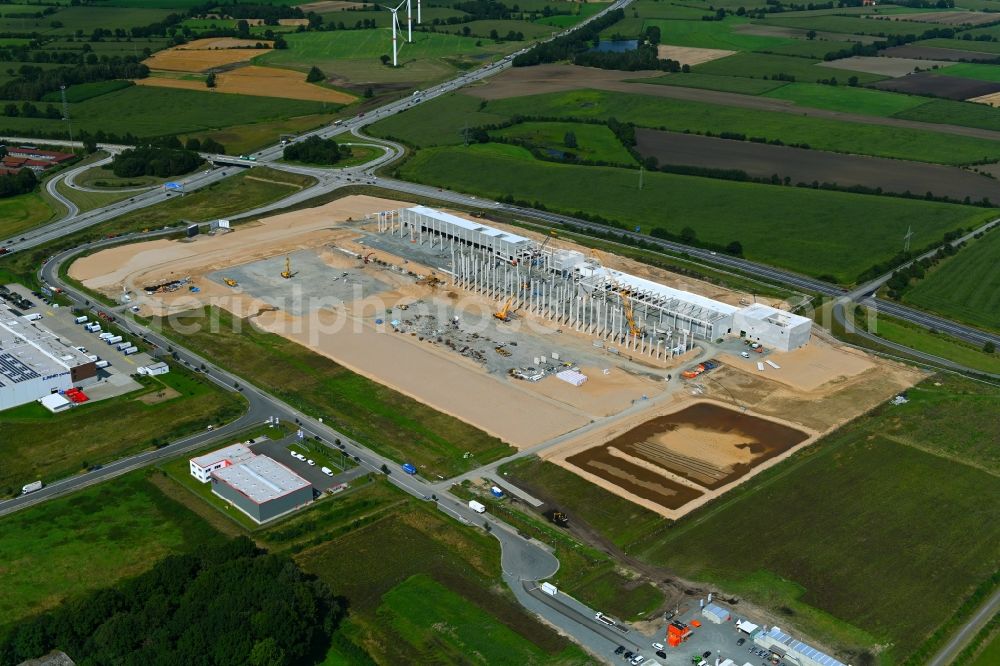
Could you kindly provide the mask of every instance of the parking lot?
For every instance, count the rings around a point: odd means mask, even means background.
[[[337,464],[342,462],[342,455],[329,448],[329,454],[322,450],[325,460],[318,453],[313,460],[315,464],[310,466],[307,461],[293,457],[291,447],[302,448],[300,440],[293,435],[277,440],[264,440],[251,445],[250,449],[258,454],[265,455],[284,465],[310,483],[316,491],[324,492],[339,485],[350,481],[372,471],[359,465],[343,465],[349,468],[345,471]],[[321,470],[326,465],[333,473],[332,477]]]
[[[98,370],[98,381],[82,388],[92,401],[122,395],[143,387],[131,377],[138,367],[156,362],[148,353],[141,352],[126,356],[113,345],[108,345],[99,337],[99,333],[90,333],[80,325],[74,323],[75,316],[71,308],[61,307],[20,285],[7,285],[11,292],[23,299],[20,304],[6,303],[22,315],[40,314],[42,318],[37,322],[76,348],[83,348],[87,354],[109,362],[108,366]],[[88,319],[99,321],[106,330],[107,323],[88,313]],[[29,303],[31,307],[21,307]]]

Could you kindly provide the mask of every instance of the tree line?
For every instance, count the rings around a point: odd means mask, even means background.
[[[48,93],[58,91],[61,86],[118,79],[127,79],[146,78],[149,74],[149,67],[136,61],[134,57],[130,56],[125,58],[114,57],[105,62],[97,64],[86,64],[48,69],[30,66],[22,66],[18,71],[17,78],[0,85],[0,99],[15,99],[38,101]]]
[[[28,168],[22,168],[17,174],[9,174],[0,176],[0,198],[7,198],[29,193],[36,189],[38,182],[37,178],[32,170]]]
[[[341,148],[334,139],[322,139],[315,135],[301,141],[291,143],[284,148],[283,158],[287,160],[314,164],[329,165],[335,164],[344,156],[350,154],[350,148]]]
[[[241,537],[191,554],[170,556],[157,563],[149,572],[110,588],[98,590],[34,618],[19,622],[0,641],[0,664],[5,666],[40,657],[55,648],[65,651],[81,666],[111,664],[210,664],[224,666],[287,666],[321,662],[345,613],[346,599],[334,596],[326,584],[305,573],[288,556],[269,554],[257,548],[249,538]]]
[[[515,57],[512,61],[512,65],[516,67],[532,66],[544,63],[550,63],[570,59],[580,53],[587,51],[594,39],[598,37],[601,31],[623,19],[625,15],[623,9],[615,9],[598,18],[593,20],[569,34],[558,37],[547,42],[538,43],[526,52]]]
[[[167,177],[189,173],[199,166],[203,160],[198,154],[190,150],[149,145],[144,145],[118,153],[113,159],[111,165],[113,173],[117,176],[123,178],[146,176]]]

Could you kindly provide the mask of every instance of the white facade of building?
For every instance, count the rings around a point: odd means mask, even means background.
[[[416,206],[393,212],[395,218],[387,222],[389,229],[401,235],[409,235],[416,243],[430,242],[431,246],[453,242],[480,250],[486,250],[506,260],[511,261],[518,259],[531,251],[536,244],[530,239],[424,206]]]
[[[30,321],[16,315],[7,308],[0,307],[0,411],[35,401],[49,394],[69,389],[74,386],[74,375],[82,381],[97,374],[94,362],[81,352],[61,340],[53,333],[35,321]]]
[[[733,330],[743,336],[779,351],[791,351],[807,344],[811,335],[812,320],[759,303],[738,310],[734,315]]]
[[[144,375],[153,376],[165,374],[169,373],[169,366],[164,362],[159,362],[146,366],[142,366],[137,369],[138,373]]]
[[[253,452],[243,444],[235,444],[189,460],[190,474],[204,484],[210,481],[212,472],[233,465],[246,461],[254,457]]]

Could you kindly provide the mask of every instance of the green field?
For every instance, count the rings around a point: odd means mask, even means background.
[[[867,18],[846,16],[831,16],[812,16],[790,17],[774,16],[758,22],[769,25],[801,29],[853,34],[887,35],[920,35],[933,28],[936,24],[899,20],[883,20]]]
[[[523,458],[503,466],[500,471],[510,482],[540,498],[548,505],[557,506],[569,515],[573,523],[582,522],[596,530],[621,549],[626,550],[634,543],[645,540],[664,529],[664,521],[661,516],[583,479],[559,466],[533,456]]]
[[[764,48],[759,50],[769,53],[781,55],[817,59],[822,59],[829,53],[851,48],[855,42],[841,41],[830,41],[818,39],[814,40],[796,40],[791,44]]]
[[[1000,329],[1000,271],[997,267],[1000,262],[1000,233],[994,231],[984,235],[981,239],[973,240],[955,255],[930,270],[925,278],[919,281],[904,293],[903,301],[912,305],[939,313],[947,317],[985,328]]]
[[[270,97],[247,96],[145,86],[132,86],[105,94],[69,106],[76,133],[83,130],[93,133],[99,131],[112,132],[119,135],[130,133],[140,137],[152,137],[175,134],[192,133],[238,125],[332,112],[340,108],[336,105]],[[66,132],[63,120],[15,117],[9,118],[0,119],[0,127],[9,132]],[[150,113],[158,109],[170,109],[170,113]],[[109,109],[114,109],[113,118],[109,117]]]
[[[973,661],[969,663],[969,666],[994,666],[1000,662],[1000,633],[994,635],[987,646],[976,657]]]
[[[553,663],[552,657],[518,633],[499,622],[496,617],[425,574],[416,574],[391,589],[384,595],[377,614],[380,621],[384,622],[413,649],[410,657],[425,663],[451,662],[489,665],[502,663],[523,664]],[[557,659],[561,663],[577,662],[581,655],[574,649],[567,649],[576,659]],[[428,607],[434,609],[433,613],[425,612]]]
[[[354,28],[359,21],[374,20],[377,27],[384,28],[391,27],[391,14],[385,10],[373,11],[362,9],[349,9],[345,10],[338,10],[322,13],[325,23],[331,25],[338,25],[342,23],[346,29]],[[445,21],[451,17],[461,18],[467,16],[466,12],[446,7],[430,7],[425,4],[422,8],[422,19],[425,24],[431,23],[436,19]],[[460,28],[460,25],[455,26],[440,25],[436,27],[441,30]]]
[[[935,71],[936,74],[966,78],[992,82],[1000,82],[1000,68],[995,65],[972,63],[957,63]]]
[[[218,533],[194,514],[166,496],[140,470],[63,498],[54,499],[3,518],[0,524],[0,558],[5,564],[0,570],[0,630],[17,621],[89,591],[112,585],[122,579],[144,572],[158,560],[169,554],[195,550],[219,538]]]
[[[812,83],[822,79],[838,78],[840,82],[845,84],[850,76],[857,76],[860,83],[869,83],[887,78],[882,76],[860,72],[845,72],[817,65],[822,61],[799,57],[756,53],[739,53],[695,66],[691,69],[696,73],[753,78],[778,78],[779,74],[793,76],[797,82]]]
[[[570,118],[607,119],[612,117],[644,127],[701,133],[739,132],[747,136],[781,140],[787,144],[805,144],[814,149],[950,164],[960,164],[1000,158],[1000,142],[895,127],[890,133],[880,126],[805,117],[790,113],[762,111],[634,94],[587,90],[575,91],[519,97],[490,101],[484,110],[489,113],[511,117],[515,115]],[[394,133],[402,138],[420,136],[425,129],[433,131],[436,126],[432,118],[429,126],[410,125],[409,130],[398,130]],[[409,118],[408,114],[400,114],[400,118]]]
[[[395,114],[366,128],[366,132],[375,137],[396,139],[418,147],[459,144],[464,142],[463,129],[491,124],[499,124],[508,120],[508,115],[481,111],[486,105],[476,98],[462,94],[449,94],[425,102],[400,114]]]
[[[116,80],[86,83],[68,86],[65,91],[66,101],[72,103],[78,103],[112,92],[126,88],[135,85],[130,81]],[[46,102],[58,103],[62,101],[60,92],[53,92],[45,95],[42,99]]]
[[[661,43],[680,46],[723,49],[739,51],[761,50],[794,43],[792,39],[768,37],[735,32],[734,27],[749,22],[744,18],[728,17],[722,21],[684,20],[650,19],[644,21],[643,27],[659,27],[661,31]],[[615,25],[604,31],[609,35],[615,33]],[[704,13],[710,14],[715,10]]]
[[[176,197],[157,205],[124,215],[110,223],[117,229],[127,228],[132,229],[153,228],[169,225],[175,225],[184,220],[209,221],[246,211],[291,195],[296,191],[315,182],[312,177],[283,172],[263,167],[257,167],[247,170],[180,197]]]
[[[473,427],[353,372],[285,338],[258,330],[245,320],[234,322],[228,313],[218,310],[189,318],[176,316],[164,326],[165,332],[240,376],[253,377],[256,384],[273,392],[303,411],[322,418],[346,434],[376,451],[399,462],[412,462],[428,479],[439,475],[448,477],[510,454],[511,447]],[[196,326],[208,316],[219,318],[218,331],[214,332],[207,326]],[[181,335],[174,327],[193,323],[197,331]],[[233,332],[238,325],[243,332]]]
[[[391,53],[391,35],[388,29],[346,31],[297,33],[286,36],[290,48],[283,50],[275,50],[254,59],[254,63],[306,69],[314,64],[325,71],[337,71],[338,61],[346,59],[372,59],[372,67],[384,67],[378,60],[379,56]],[[404,66],[414,59],[466,56],[481,56],[503,52],[514,47],[492,45],[476,46],[477,38],[426,32],[414,32],[413,43],[403,43],[399,51],[400,64]]]
[[[768,92],[790,84],[780,81],[706,74],[692,72],[688,73],[668,74],[663,76],[652,78],[635,79],[634,82],[647,84],[668,85],[720,91],[751,95],[756,95]]]
[[[962,462],[964,458],[982,463],[983,452],[996,460],[988,442],[1000,439],[1000,419],[975,416],[1000,413],[1000,398],[992,388],[962,379],[938,377],[909,392],[914,401],[902,407],[884,405],[729,494],[725,500],[686,517],[666,537],[647,547],[642,557],[779,611],[810,634],[833,645],[883,645],[879,662],[898,663],[955,610],[970,592],[997,570],[1000,560],[996,546],[1000,537],[1000,524],[991,517],[1000,499],[999,478]],[[966,437],[972,419],[976,433]]]
[[[52,414],[37,403],[31,403],[2,412],[0,423],[0,450],[5,462],[0,468],[0,493],[9,497],[19,492],[22,485],[38,479],[49,482],[78,473],[88,466],[104,463],[163,444],[187,434],[204,430],[210,424],[217,424],[237,418],[245,408],[245,402],[233,394],[223,391],[196,375],[175,366],[169,374],[144,380],[142,390],[117,397],[93,402],[58,414]]]
[[[555,153],[554,157],[558,158],[560,153],[572,153],[582,160],[628,165],[634,164],[635,160],[610,129],[605,125],[577,123],[547,122],[524,122],[504,129],[491,132],[491,136],[523,141],[544,152],[550,151]],[[574,134],[578,145],[574,147],[566,145],[564,141],[568,133]]]
[[[64,179],[56,184],[56,190],[62,195],[77,205],[82,213],[106,206],[131,197],[135,196],[136,192],[92,192],[69,187]]]
[[[957,39],[936,38],[914,42],[914,46],[923,46],[964,50],[986,53],[996,54],[1000,55],[1000,43],[996,42],[991,42]]]
[[[0,241],[15,237],[27,230],[49,221],[55,213],[52,207],[39,191],[7,198],[0,198]]]
[[[883,316],[879,316],[875,327],[871,332],[886,339],[920,351],[951,360],[968,367],[1000,375],[1000,354],[988,354],[977,348],[957,340],[947,335],[933,333],[923,328],[916,328],[909,324]]]
[[[447,147],[422,150],[399,170],[405,179],[496,198],[512,195],[522,200],[543,202],[548,208],[570,214],[581,211],[620,221],[629,228],[638,224],[647,232],[657,226],[677,234],[686,225],[696,230],[699,239],[725,245],[738,239],[747,257],[812,275],[830,275],[847,284],[874,263],[888,259],[898,251],[898,240],[912,224],[915,247],[937,241],[947,230],[975,225],[996,215],[993,211],[964,206],[702,178],[663,173],[646,173],[646,188],[638,191],[636,170],[566,165],[534,160],[526,150],[508,145],[481,144],[464,147]]]
[[[235,155],[254,152],[260,149],[277,143],[282,134],[297,134],[315,129],[332,121],[336,117],[328,112],[276,120],[229,126],[224,129],[195,132],[179,135],[180,140],[185,141],[189,138],[196,138],[200,141],[210,138],[220,143],[225,147],[228,154]]]
[[[1000,131],[1000,110],[985,104],[961,101],[937,99],[913,108],[899,112],[895,117],[933,123],[944,123]]]
[[[0,32],[27,33],[39,33],[45,35],[72,35],[78,30],[82,30],[88,37],[97,27],[112,30],[119,28],[127,30],[132,27],[148,25],[163,20],[170,12],[165,10],[145,7],[124,9],[108,7],[63,7],[53,14],[38,19],[32,18],[11,18],[7,16],[0,18]],[[58,22],[63,25],[54,26],[52,22]],[[8,15],[12,12],[8,9],[3,13]]]
[[[364,488],[361,493],[380,492],[379,503],[363,508],[352,528],[350,514],[342,517],[347,529],[336,529],[329,535],[330,526],[310,526],[315,544],[295,555],[301,567],[331,584],[350,601],[351,614],[342,631],[354,642],[365,647],[379,663],[489,663],[482,661],[496,649],[482,642],[490,634],[474,635],[466,623],[491,630],[504,626],[497,634],[505,646],[515,649],[523,657],[527,641],[540,650],[526,663],[589,664],[589,659],[577,648],[524,612],[500,582],[499,550],[494,539],[479,529],[459,528],[442,513],[403,494],[394,488],[380,489],[381,483]],[[415,617],[404,623],[397,615],[413,603],[413,576],[419,575],[420,588],[444,606],[424,603]],[[449,631],[435,633],[433,628],[439,608]],[[476,652],[462,656],[453,652],[459,643],[472,646]],[[398,498],[391,512],[379,507],[393,496]],[[504,658],[491,663],[509,663]]]
[[[834,86],[805,83],[793,83],[764,94],[764,96],[793,102],[801,106],[824,109],[846,113],[857,113],[874,116],[889,117],[927,103],[927,99],[923,97],[842,85]]]

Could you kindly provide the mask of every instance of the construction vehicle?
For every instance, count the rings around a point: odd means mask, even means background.
[[[231,278],[225,277],[224,276],[223,280],[226,285],[232,287],[237,287],[239,283],[235,280]]]
[[[374,252],[369,252],[369,253],[363,256],[363,264],[367,264],[371,262],[371,257],[376,253]]]
[[[416,281],[416,284],[424,285],[428,286],[433,287],[444,284],[444,280],[440,279],[433,271],[430,275],[422,277]]]
[[[510,296],[504,305],[497,311],[493,313],[493,317],[501,321],[508,322],[510,321],[511,307],[514,300],[514,296]]]
[[[609,276],[612,288],[622,300],[623,309],[629,329],[630,334],[635,337],[639,337],[642,333],[642,329],[638,325],[635,319],[631,298],[625,289],[614,278]]]
[[[285,279],[290,279],[296,274],[291,271],[290,259],[290,255],[286,255],[285,270],[280,273],[281,277]]]
[[[555,524],[562,527],[566,527],[569,521],[568,516],[563,512],[557,510],[552,512],[551,521]]]

